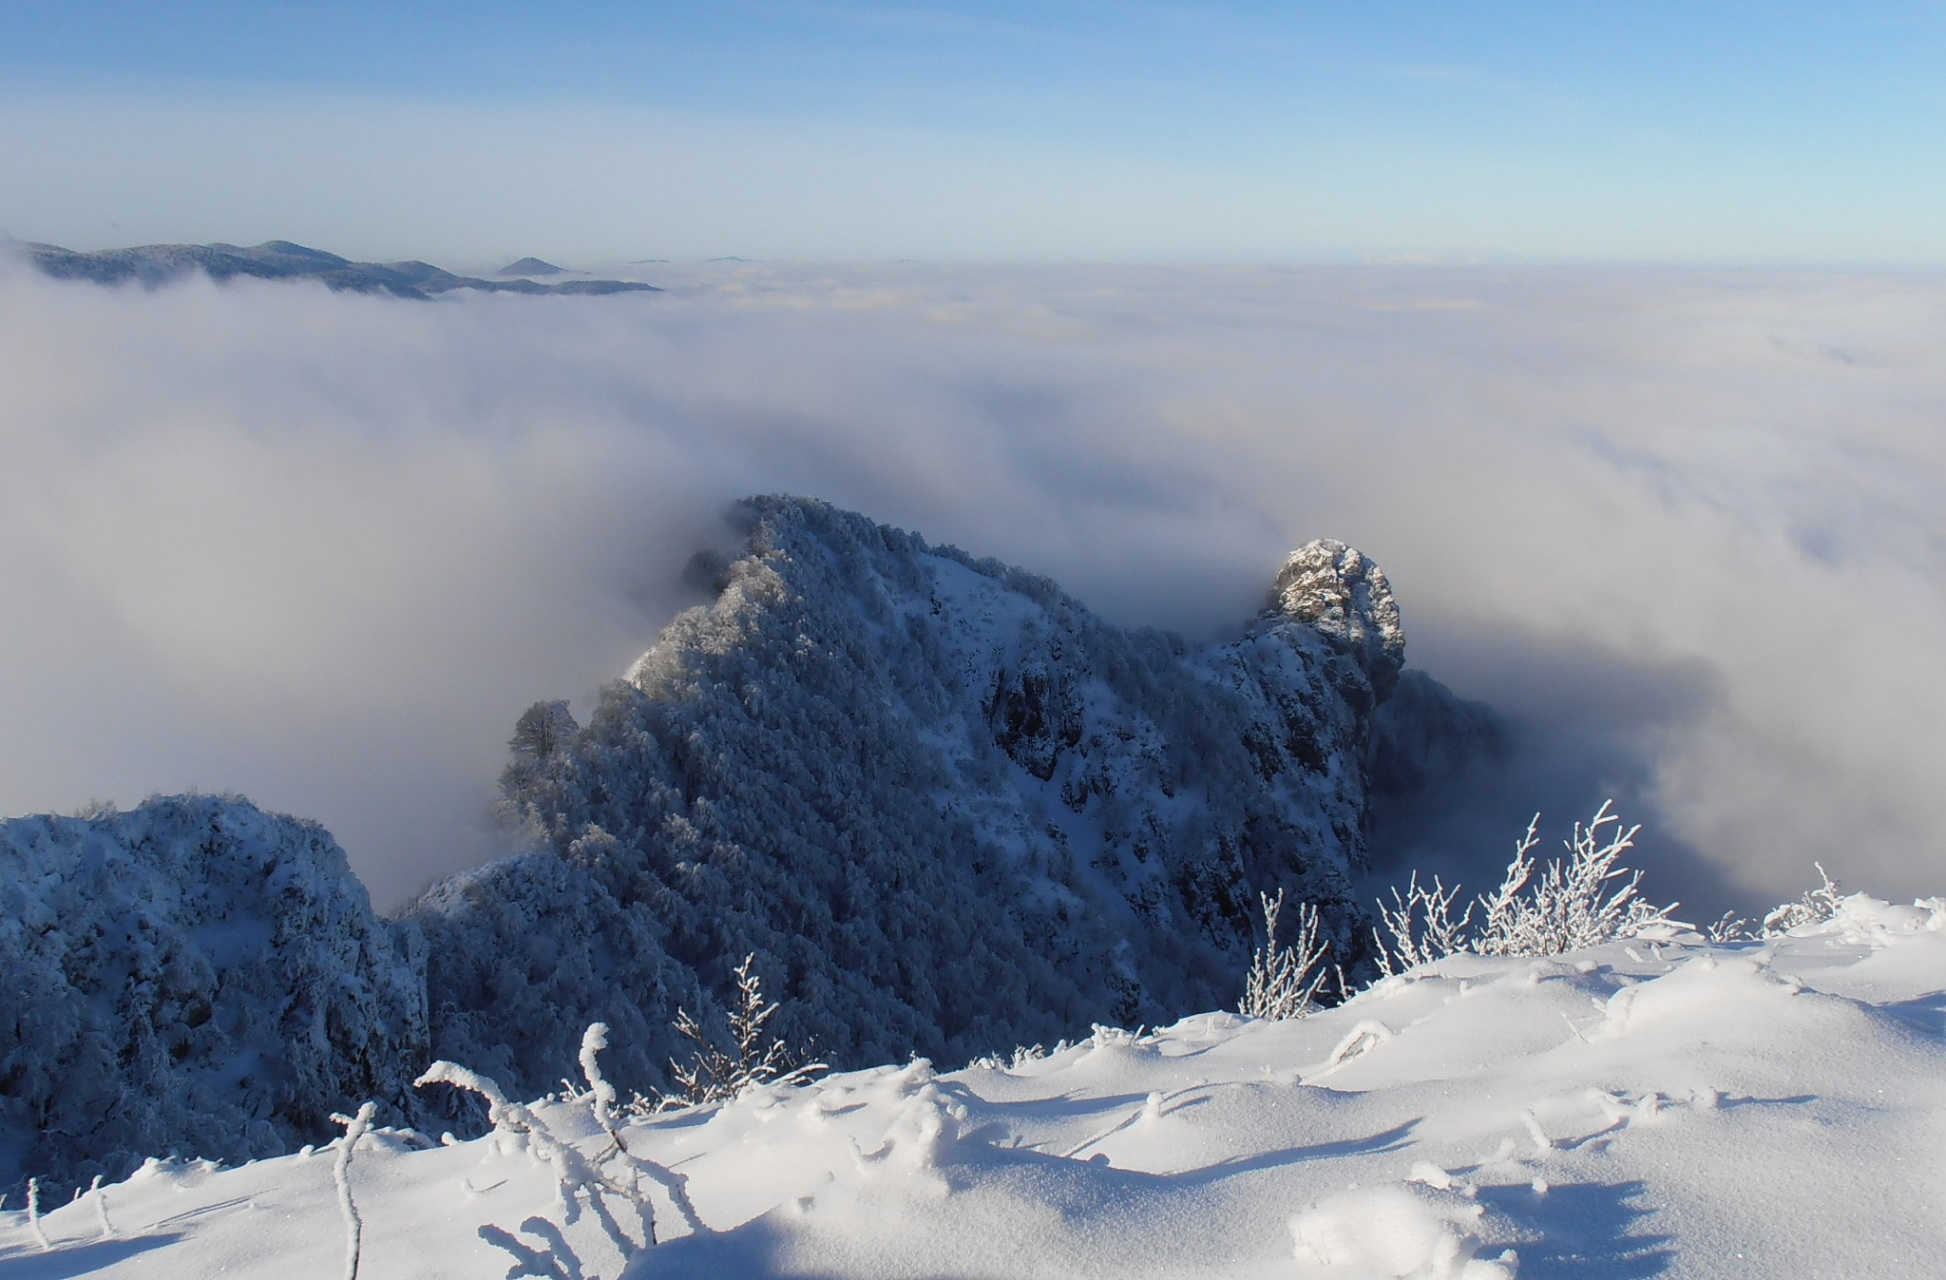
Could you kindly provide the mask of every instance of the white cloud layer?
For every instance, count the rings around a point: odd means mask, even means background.
[[[680,571],[730,499],[758,490],[806,492],[1049,574],[1112,617],[1206,633],[1249,616],[1284,549],[1319,534],[1351,540],[1385,566],[1403,603],[1412,662],[1513,715],[1527,746],[1451,811],[1400,816],[1394,845],[1456,843],[1471,874],[1541,804],[1553,820],[1613,790],[1645,821],[1645,861],[1696,905],[1774,900],[1805,882],[1811,859],[1880,894],[1946,891],[1946,846],[1929,821],[1946,709],[1946,286],[1938,276],[1447,270],[884,267],[838,271],[754,267],[665,269],[670,294],[587,300],[473,298],[415,305],[294,286],[185,284],[149,294],[0,276],[0,775],[0,809],[13,814],[193,786],[234,789],[331,826],[382,903],[495,851],[483,814],[514,716],[536,697],[585,697],[642,649],[685,596]]]

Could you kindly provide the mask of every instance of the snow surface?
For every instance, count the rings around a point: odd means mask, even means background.
[[[1899,907],[1857,895],[1830,920],[1770,941],[1712,946],[1689,932],[1542,960],[1457,956],[1379,983],[1338,1008],[1284,1024],[1202,1014],[1150,1035],[1102,1029],[1080,1046],[938,1076],[924,1061],[836,1075],[810,1087],[754,1089],[730,1103],[631,1122],[623,1132],[631,1150],[682,1174],[704,1230],[691,1233],[661,1188],[649,1192],[664,1243],[622,1261],[643,1230],[626,1199],[560,1195],[555,1171],[506,1134],[441,1146],[394,1129],[361,1140],[349,1166],[367,1277],[911,1277],[1158,1276],[1435,1277],[1930,1277],[1946,1263],[1946,899]],[[43,1213],[44,1252],[17,1200],[0,1213],[0,1278],[343,1275],[346,1228],[333,1180],[334,1150],[222,1168],[200,1163],[152,1164],[128,1180]],[[536,1105],[546,1125],[592,1159],[607,1141],[585,1096]]]

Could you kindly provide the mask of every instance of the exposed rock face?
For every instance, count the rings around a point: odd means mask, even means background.
[[[1267,614],[1282,615],[1308,625],[1331,639],[1366,679],[1374,704],[1391,696],[1404,662],[1404,636],[1397,607],[1383,572],[1353,548],[1334,540],[1321,538],[1290,554],[1274,582]],[[1358,697],[1355,680],[1346,690],[1349,696]]]
[[[82,1184],[96,1173],[119,1179],[148,1156],[179,1152],[231,1161],[276,1154],[336,1132],[328,1117],[367,1098],[402,1099],[428,1048],[421,952],[416,933],[373,917],[367,897],[329,834],[315,824],[267,814],[235,797],[191,796],[151,800],[133,811],[85,817],[32,817],[0,822],[0,1156],[0,1186],[26,1172]]]
[[[1361,913],[1344,899],[1348,877],[1360,864],[1371,712],[1397,682],[1404,641],[1384,575],[1342,543],[1314,543],[1290,557],[1262,614],[1236,642],[1195,650],[1173,635],[1111,627],[1048,581],[804,499],[754,500],[747,551],[724,572],[718,601],[680,616],[579,728],[560,704],[539,704],[522,718],[503,785],[508,811],[554,851],[484,870],[433,893],[413,913],[429,936],[434,1037],[441,1053],[503,1069],[523,1087],[546,1086],[569,1068],[580,1029],[596,1017],[641,1033],[613,1038],[614,1074],[637,1085],[660,1079],[674,1007],[724,990],[728,966],[752,951],[782,1008],[776,1023],[839,1065],[926,1054],[949,1058],[1084,1032],[1092,1020],[1134,1025],[1233,1002],[1247,952],[1256,891],[1284,887],[1323,906],[1340,958],[1361,954]],[[586,951],[567,955],[553,922],[569,920]]]

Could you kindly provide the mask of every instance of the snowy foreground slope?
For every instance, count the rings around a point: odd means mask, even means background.
[[[636,1121],[623,1130],[629,1149],[685,1176],[699,1231],[658,1186],[648,1193],[664,1244],[621,1257],[642,1235],[632,1203],[610,1193],[561,1195],[555,1171],[508,1134],[440,1147],[395,1130],[365,1137],[348,1165],[366,1277],[601,1276],[1027,1277],[1031,1276],[1936,1277],[1946,1255],[1946,900],[1896,908],[1861,895],[1846,900],[1834,920],[1770,942],[1711,946],[1686,933],[1539,961],[1458,956],[1380,983],[1341,1007],[1283,1024],[1201,1014],[1146,1036],[1110,1031],[1052,1055],[936,1076],[924,1062],[833,1076],[809,1088],[751,1090],[732,1103]],[[0,1277],[343,1275],[346,1230],[333,1181],[335,1149],[230,1168],[167,1163],[42,1215],[43,1249],[17,1199],[0,1218]],[[545,1124],[592,1159],[607,1142],[586,1099],[538,1106]]]

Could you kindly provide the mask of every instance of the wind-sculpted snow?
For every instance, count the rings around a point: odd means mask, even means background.
[[[725,989],[729,966],[755,951],[768,989],[784,1000],[776,1026],[829,1062],[851,1065],[921,1053],[959,1060],[1000,1045],[1060,1038],[1099,1020],[1135,1026],[1236,999],[1258,891],[1279,888],[1323,906],[1334,958],[1350,966],[1362,952],[1361,914],[1344,899],[1348,874],[1360,866],[1372,710],[1397,681],[1404,641],[1384,574],[1342,543],[1316,542],[1290,557],[1263,612],[1237,640],[1197,650],[1171,634],[1113,628],[1046,580],[805,499],[753,500],[747,550],[721,571],[718,601],[679,616],[580,728],[560,704],[539,704],[522,718],[503,785],[510,814],[545,839],[558,858],[516,860],[439,889],[413,912],[429,935],[434,1036],[442,1056],[487,1062],[530,1091],[571,1072],[580,1027],[597,1020],[640,1032],[616,1037],[613,1074],[638,1088],[660,1080],[676,1005]]]
[[[1713,945],[1686,930],[1542,960],[1458,955],[1380,982],[1339,1007],[1286,1023],[1203,1012],[1148,1035],[1102,1028],[1076,1045],[940,1074],[922,1060],[835,1075],[804,1088],[756,1087],[730,1102],[603,1126],[593,1090],[532,1105],[527,1126],[441,1147],[382,1127],[362,1139],[349,1173],[362,1225],[363,1280],[472,1280],[485,1276],[998,1280],[1038,1277],[1493,1280],[1748,1280],[1751,1276],[1931,1280],[1946,1249],[1938,1208],[1942,1103],[1946,1103],[1946,899],[1900,907],[1856,894],[1825,920],[1766,941]],[[16,1200],[0,1217],[0,1278],[100,1275],[106,1280],[340,1276],[346,1248],[330,1150],[229,1169],[167,1161],[42,1215],[45,1253]],[[629,1197],[589,1185],[582,1166],[611,1152],[617,1135],[634,1161],[672,1174],[641,1186],[662,1244],[647,1248]]]
[[[267,814],[234,797],[193,796],[153,800],[129,812],[0,821],[0,1159],[0,1186],[31,1172],[62,1186],[101,1174],[120,1179],[147,1158],[177,1151],[226,1160],[275,1155],[334,1132],[328,1116],[371,1098],[401,1100],[427,1050],[422,961],[415,933],[376,919],[340,848],[315,824]]]

